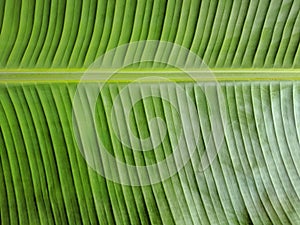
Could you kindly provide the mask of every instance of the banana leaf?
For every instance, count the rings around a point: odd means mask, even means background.
[[[225,1],[205,0],[170,1],[60,0],[0,0],[0,220],[2,224],[180,224],[300,224],[300,100],[300,4],[298,0]]]

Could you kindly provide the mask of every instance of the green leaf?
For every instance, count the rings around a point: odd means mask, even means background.
[[[300,175],[299,154],[300,126],[299,122],[300,72],[300,2],[296,0],[263,1],[144,1],[69,0],[57,1],[0,1],[0,213],[0,224],[196,224],[300,224]],[[158,42],[147,45],[152,39]],[[126,68],[114,68],[121,64]],[[113,74],[108,80],[106,74]]]

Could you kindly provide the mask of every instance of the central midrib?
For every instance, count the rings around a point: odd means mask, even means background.
[[[139,82],[168,82],[168,80],[175,82],[192,82],[197,81],[201,82],[210,81],[274,81],[293,81],[300,80],[300,69],[285,69],[281,68],[267,69],[256,69],[252,68],[244,69],[215,69],[184,69],[184,73],[182,70],[169,68],[163,69],[159,68],[151,69],[138,68],[114,69],[90,69],[54,68],[48,69],[4,69],[0,70],[0,83],[8,83],[32,82],[36,83],[45,82],[69,82],[73,83],[84,82],[93,82],[126,83],[136,81],[137,79],[146,77],[148,79],[139,80]],[[85,75],[84,79],[81,78]]]

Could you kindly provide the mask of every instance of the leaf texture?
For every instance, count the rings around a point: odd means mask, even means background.
[[[2,0],[0,4],[0,199],[0,224],[188,224],[300,224],[300,186],[299,141],[300,137],[299,110],[300,85],[299,80],[300,54],[300,2],[296,0],[228,1],[158,1],[56,0],[34,1]],[[120,121],[126,117],[125,112],[126,106],[134,103],[136,92],[127,91],[125,97],[120,99],[119,110],[113,118],[111,109],[117,96],[134,77],[134,71],[145,72],[135,65],[121,80],[107,83],[99,95],[95,105],[88,105],[91,87],[98,82],[88,82],[79,99],[85,107],[74,117],[74,100],[80,78],[93,62],[108,51],[124,44],[142,40],[160,40],[178,44],[197,54],[209,67],[216,78],[215,82],[204,81],[196,84],[179,78],[175,86],[156,82],[146,82],[138,94],[145,99],[136,103],[130,112],[129,128],[119,123],[114,128],[114,117]],[[80,151],[82,146],[101,146],[92,136],[87,143],[80,139],[84,134],[73,128],[83,115],[86,123],[94,122],[93,130],[109,153],[121,162],[135,166],[152,165],[167,158],[180,140],[181,131],[180,112],[188,110],[185,122],[191,124],[190,136],[197,147],[190,160],[177,173],[158,183],[142,186],[123,185],[103,177],[87,163],[87,156]],[[148,121],[158,116],[168,128],[162,143],[150,151],[135,151],[121,143],[116,131],[134,135],[126,138],[132,141],[133,137],[145,139],[153,134]],[[219,130],[223,135],[223,143],[209,166],[201,172],[201,161],[210,147],[215,113],[220,116]],[[134,182],[145,179],[140,173],[132,177],[129,172],[108,163],[96,154],[90,156],[104,171]],[[145,49],[130,57],[139,57],[143,54],[162,54],[172,61],[182,57],[172,50]],[[163,170],[157,170],[155,175],[158,180],[175,167],[171,164]],[[154,135],[164,135],[159,122],[153,122]],[[216,101],[210,103],[205,91],[215,93]],[[171,75],[166,68],[160,68],[161,76],[167,78]],[[164,94],[174,103],[155,97],[155,93]],[[193,115],[188,99],[192,100],[198,116]],[[123,56],[116,54],[111,61],[125,60]],[[196,134],[195,126],[199,126],[199,139]],[[217,140],[213,140],[213,147],[218,149]],[[178,164],[184,157],[183,153],[178,156]],[[189,96],[180,95],[182,88]],[[189,148],[190,143],[186,140],[184,148]]]

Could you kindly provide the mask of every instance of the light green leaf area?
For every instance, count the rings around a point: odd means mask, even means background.
[[[197,107],[201,131],[197,149],[183,169],[173,176],[159,183],[140,187],[122,185],[105,179],[88,166],[76,143],[72,126],[72,102],[77,84],[67,83],[43,83],[1,84],[0,90],[1,96],[1,131],[0,135],[1,153],[1,221],[5,224],[114,224],[246,224],[294,224],[299,222],[299,179],[298,151],[299,147],[298,100],[300,89],[299,82],[220,82],[227,109],[223,109],[216,103],[224,124],[224,142],[216,158],[204,172],[200,172],[200,160],[206,148],[211,130],[210,112],[204,92],[207,82],[197,87],[188,83],[179,84],[187,91]],[[135,135],[147,136],[147,116],[153,115],[160,116],[169,127],[167,136],[157,148],[151,151],[139,152],[124,148],[114,133],[109,120],[105,118],[113,97],[125,84],[112,83],[107,85],[100,94],[96,104],[96,119],[97,133],[110,153],[120,160],[133,165],[148,165],[163,160],[167,155],[172,153],[172,146],[180,132],[181,124],[171,103],[152,97],[135,104],[130,114],[130,128]],[[168,88],[169,95],[176,97],[176,89]]]

